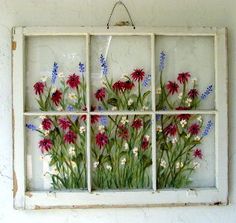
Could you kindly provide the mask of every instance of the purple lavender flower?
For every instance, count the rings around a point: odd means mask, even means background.
[[[80,62],[79,65],[79,72],[83,75],[85,71],[85,64],[84,64]]]
[[[31,124],[26,124],[26,128],[31,129],[29,130],[36,131],[37,130],[36,126],[30,123]]]
[[[160,53],[160,60],[159,69],[161,73],[164,69],[166,55],[163,51]]]
[[[214,124],[211,120],[209,120],[202,134],[202,137],[204,137],[208,135],[210,131]]]
[[[72,110],[73,112],[74,108],[72,105],[68,105],[67,108],[67,110],[71,112]]]
[[[101,70],[103,74],[103,75],[107,75],[108,71],[108,67],[107,62],[103,55],[101,54],[100,58],[100,62]]]
[[[208,95],[210,95],[213,91],[213,85],[212,84],[208,86],[206,90],[202,93],[201,98],[202,100],[206,99]]]
[[[100,121],[101,125],[106,126],[108,125],[108,120],[107,116],[102,115],[100,118]]]
[[[98,111],[104,111],[104,108],[103,107],[99,105],[98,107]]]
[[[143,88],[144,87],[148,87],[150,85],[151,81],[151,75],[149,74],[147,75],[146,75],[142,83]]]
[[[59,67],[57,63],[55,62],[54,61],[52,72],[52,81],[51,79],[52,84],[55,84],[58,74],[58,69]]]

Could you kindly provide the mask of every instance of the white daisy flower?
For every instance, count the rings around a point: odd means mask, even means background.
[[[193,139],[196,141],[200,141],[201,138],[198,136],[197,136]]]
[[[160,166],[163,166],[161,167],[166,168],[167,165],[165,160],[163,159],[161,159]]]
[[[143,106],[143,108],[141,108],[145,111],[149,109],[149,107],[147,106]]]
[[[176,169],[182,168],[183,166],[183,162],[176,162]]]
[[[132,105],[133,104],[133,100],[131,99],[129,99],[128,102],[128,106]]]
[[[63,72],[60,72],[58,75],[59,78],[61,79],[65,78],[65,76]]]
[[[44,135],[47,136],[48,136],[50,132],[51,131],[47,130],[45,132],[44,130]]]
[[[127,142],[124,144],[124,150],[128,150],[129,148],[129,146]]]
[[[196,169],[200,168],[200,163],[195,161],[194,160],[193,165],[194,169]]]
[[[69,155],[74,156],[75,156],[75,147],[71,146],[70,146],[68,150],[69,154]]]
[[[110,171],[112,170],[112,169],[111,165],[106,165],[106,169]]]
[[[185,137],[188,139],[189,137],[190,139],[191,134],[189,132]]]
[[[202,120],[202,116],[198,116],[197,119],[200,123],[201,122],[204,120]]]
[[[56,111],[62,111],[64,109],[60,106],[59,105],[56,109],[58,110]]]
[[[187,98],[185,102],[189,108],[191,106],[192,100],[191,98]]]
[[[179,99],[181,100],[183,96],[183,95],[182,91],[178,96]]]
[[[162,131],[162,126],[161,125],[157,125],[156,129],[157,131],[157,132],[161,133]]]
[[[54,93],[57,89],[54,85],[51,89],[51,92]]]
[[[116,111],[117,109],[116,105],[115,107],[114,105],[111,109],[112,111]]]
[[[74,93],[72,92],[68,94],[68,97],[69,99],[75,101],[73,100],[77,100],[77,95]]]
[[[46,118],[46,116],[42,115],[38,117],[42,120]]]
[[[129,123],[129,120],[125,117],[127,116],[123,116],[121,120],[121,122],[124,126],[126,123]]]
[[[134,147],[132,151],[133,151],[133,153],[137,158],[138,154],[138,148],[136,147]]]
[[[172,144],[178,143],[176,142],[178,141],[177,138],[172,138],[171,143],[172,141]]]
[[[160,95],[162,92],[162,90],[159,86],[156,90],[156,93]]]
[[[148,142],[150,138],[150,136],[149,135],[144,135],[144,139],[145,137]]]
[[[126,163],[126,158],[123,158],[121,161],[121,165],[125,165]]]
[[[96,161],[93,163],[93,167],[96,168],[98,167],[99,163],[99,161]]]
[[[80,132],[81,134],[85,132],[86,130],[85,126],[81,126],[80,128]]]
[[[180,123],[183,129],[183,126],[184,128],[187,123],[187,121],[183,119],[180,121]]]

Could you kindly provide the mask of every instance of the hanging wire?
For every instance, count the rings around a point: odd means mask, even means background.
[[[135,28],[135,26],[132,19],[129,11],[125,4],[121,1],[117,1],[114,5],[110,14],[107,24],[107,29],[109,29],[110,25],[111,24],[109,24],[114,11],[118,4],[119,5],[120,5],[124,7],[129,17],[131,24],[133,27],[134,30]]]

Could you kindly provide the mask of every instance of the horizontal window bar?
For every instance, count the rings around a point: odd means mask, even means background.
[[[24,112],[24,115],[27,116],[41,116],[45,115],[50,116],[58,116],[73,115],[84,115],[88,114],[85,112],[68,112],[64,111],[60,112],[52,111],[53,112],[48,112],[44,111],[46,112]]]

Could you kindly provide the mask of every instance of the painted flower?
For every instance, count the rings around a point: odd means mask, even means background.
[[[198,135],[200,131],[200,127],[199,124],[195,123],[193,124],[189,127],[188,132],[193,135]]]
[[[70,130],[64,135],[64,139],[65,143],[71,144],[75,144],[77,137],[76,133]]]
[[[136,129],[137,130],[141,128],[142,126],[142,120],[140,119],[135,119],[132,124],[132,127]]]
[[[119,80],[115,82],[112,86],[113,90],[118,91],[123,91],[124,89],[124,82]]]
[[[174,81],[175,82],[169,81],[168,82],[166,85],[167,91],[168,89],[169,94],[172,94],[173,96],[174,93],[178,93],[179,85]]]
[[[52,93],[51,99],[56,106],[58,106],[62,98],[62,92],[61,91],[57,89],[53,94]]]
[[[63,130],[66,130],[71,127],[71,123],[67,118],[63,117],[62,117],[58,119],[58,123],[59,127]]]
[[[108,142],[108,136],[103,132],[104,133],[100,132],[96,135],[96,143],[100,148],[100,149],[105,146]]]
[[[177,118],[180,120],[189,120],[191,116],[190,114],[180,114],[176,116],[178,117]],[[177,110],[189,110],[189,108],[188,107],[180,106],[175,109]]]
[[[177,79],[181,84],[183,84],[187,83],[189,79],[191,76],[189,72],[181,72],[183,73],[179,73]]]
[[[148,148],[149,142],[149,138],[144,136],[142,140],[141,147],[143,151],[144,149],[144,151]]]
[[[43,94],[45,85],[43,82],[39,82],[35,83],[33,87],[34,87],[34,90],[36,95],[40,95]]]
[[[44,118],[42,122],[42,126],[43,130],[50,130],[51,129],[53,124],[51,119],[48,118]]]
[[[40,148],[42,153],[47,152],[52,148],[53,144],[51,140],[46,138],[45,138],[39,141],[39,148]]]
[[[119,137],[125,140],[128,140],[129,136],[129,132],[127,127],[124,126],[126,125],[119,125],[118,128],[118,137]]]
[[[103,88],[98,89],[95,94],[95,96],[98,101],[102,101],[105,97],[106,96],[106,92],[104,86]]]
[[[193,155],[196,159],[197,158],[202,159],[203,157],[202,150],[197,148],[197,149],[194,150]]]
[[[165,135],[174,136],[176,135],[177,131],[177,126],[174,124],[169,124],[164,130]]]
[[[135,69],[131,74],[132,79],[135,81],[140,81],[138,82],[143,81],[145,75],[145,71],[144,73],[143,69]]]
[[[124,82],[124,90],[132,90],[135,86],[133,82],[129,80],[128,80]]]
[[[77,88],[80,83],[80,77],[74,73],[75,74],[69,75],[68,79],[66,83],[73,89]]]
[[[189,98],[194,99],[197,97],[198,97],[199,93],[197,89],[193,88],[194,89],[189,90],[188,95]]]

